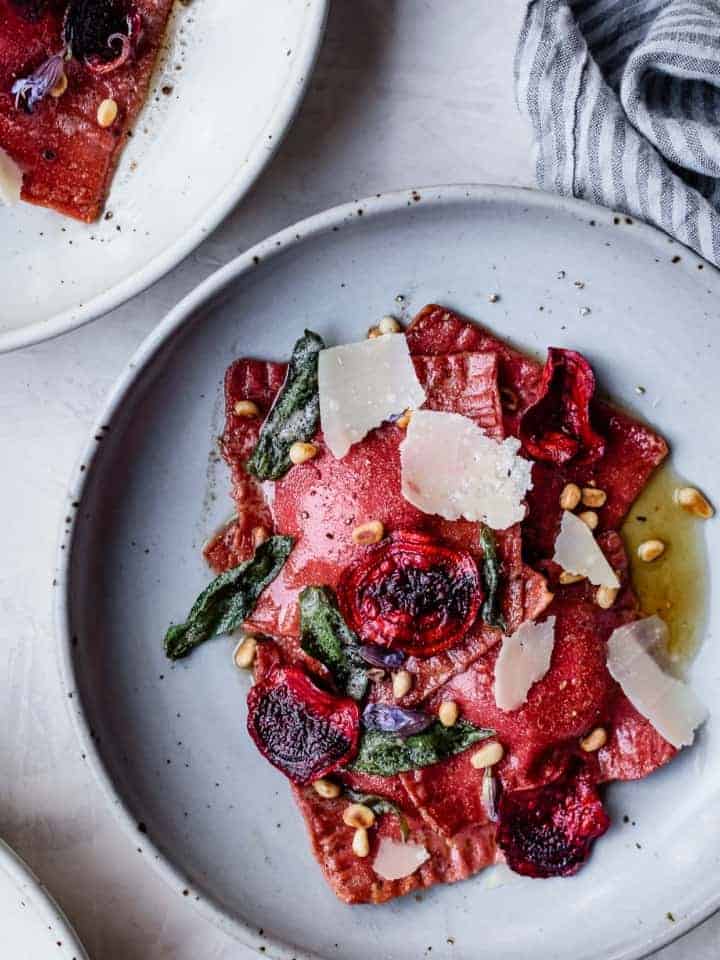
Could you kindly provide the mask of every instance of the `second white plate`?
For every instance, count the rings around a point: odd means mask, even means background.
[[[134,124],[134,135],[125,150],[111,188],[106,217],[91,226],[24,203],[11,208],[0,207],[0,290],[0,352],[44,340],[101,316],[159,279],[202,241],[234,207],[272,157],[294,115],[311,73],[323,33],[329,0],[207,0],[177,1],[146,107]]]
[[[5,960],[87,960],[87,955],[62,912],[37,878],[27,866],[9,846],[0,840],[0,956]]]

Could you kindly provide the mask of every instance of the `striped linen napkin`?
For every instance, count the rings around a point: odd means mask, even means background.
[[[606,205],[655,224],[715,264],[720,266],[720,0],[530,0],[518,45],[515,62],[516,95],[521,112],[527,115],[534,129],[536,176],[540,188]]]

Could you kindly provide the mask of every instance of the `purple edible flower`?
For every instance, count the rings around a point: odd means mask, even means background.
[[[44,98],[60,81],[64,71],[65,49],[59,53],[51,56],[27,77],[18,79],[13,85],[11,90],[15,97],[16,108],[23,107],[28,113],[32,112],[36,104]]]
[[[374,703],[366,706],[363,712],[363,722],[366,729],[394,733],[404,737],[420,733],[426,729],[434,723],[435,718],[420,711],[407,709],[392,705],[379,703]]]
[[[404,654],[400,651],[389,650],[379,646],[371,644],[365,644],[360,649],[360,653],[363,659],[368,663],[374,666],[386,669],[394,669],[400,667],[406,659]]]

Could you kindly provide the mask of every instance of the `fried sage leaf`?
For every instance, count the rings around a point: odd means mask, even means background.
[[[257,443],[246,465],[247,471],[260,480],[277,480],[293,466],[289,457],[290,446],[297,441],[310,441],[316,433],[319,422],[318,354],[325,346],[324,341],[317,334],[306,330],[303,337],[296,342],[287,371],[286,378],[261,429]]]
[[[299,596],[301,627],[301,646],[304,651],[325,665],[332,675],[339,689],[348,696],[359,701],[365,693],[368,685],[368,668],[361,654],[361,646],[356,635],[347,625],[338,608],[332,591],[325,587],[311,586],[303,589]]]
[[[397,735],[378,731],[364,731],[358,753],[349,769],[369,774],[387,776],[432,765],[461,752],[480,740],[493,736],[495,732],[491,729],[478,727],[462,720],[451,727],[445,727],[437,721],[425,732],[404,738]]]
[[[363,804],[371,809],[376,815],[387,814],[391,814],[397,816],[400,831],[403,842],[406,842],[409,836],[409,826],[405,815],[399,806],[388,799],[384,797],[364,793],[348,788],[345,792],[347,797],[355,802]]]
[[[215,635],[227,633],[239,626],[251,613],[261,593],[279,574],[293,546],[293,538],[286,536],[273,536],[258,547],[253,557],[236,567],[224,572],[214,579],[196,600],[185,623],[171,625],[164,639],[165,654],[171,659],[179,659],[190,653],[193,648]]]
[[[485,599],[481,608],[481,619],[490,626],[498,627],[505,632],[506,625],[500,609],[501,562],[498,557],[495,539],[493,532],[488,526],[483,526],[480,533],[480,543],[483,550],[482,577],[485,590]]]

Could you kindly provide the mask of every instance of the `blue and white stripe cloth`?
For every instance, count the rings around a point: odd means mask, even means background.
[[[531,120],[535,137],[536,179],[541,188],[568,196],[576,196],[638,217],[658,226],[714,263],[720,266],[720,0],[530,0],[518,45],[515,63],[516,96],[520,109]]]

